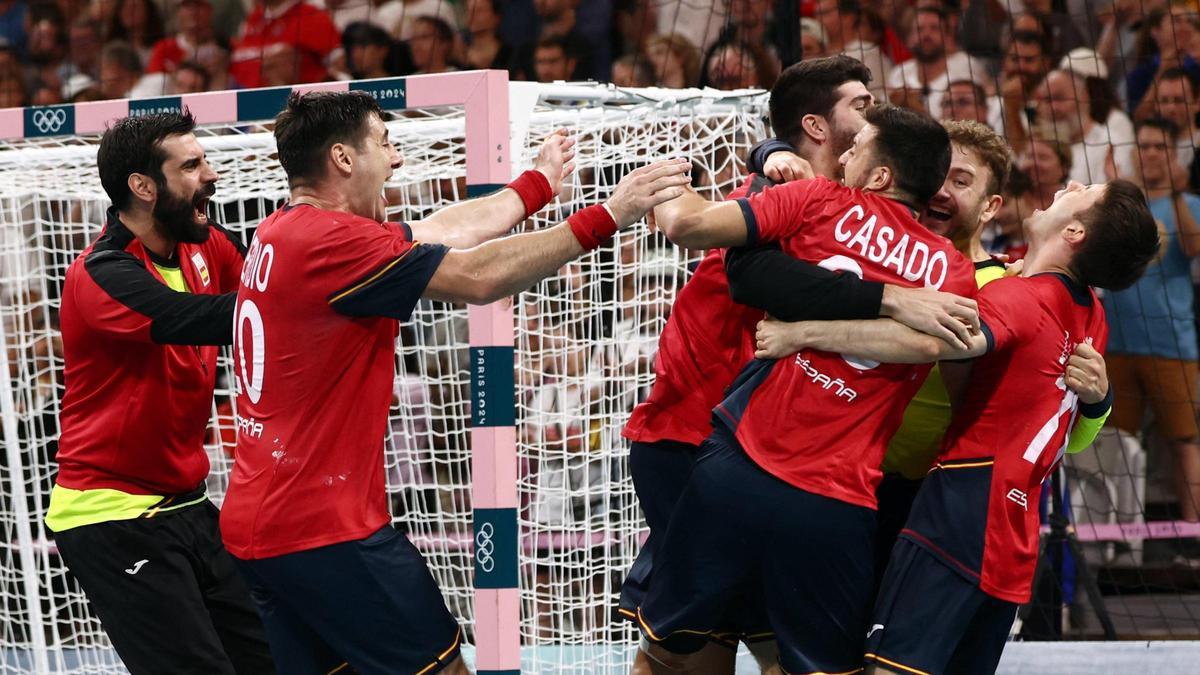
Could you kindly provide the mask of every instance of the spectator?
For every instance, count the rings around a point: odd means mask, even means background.
[[[128,98],[142,76],[142,66],[138,53],[129,43],[121,41],[112,41],[107,44],[101,53],[100,66],[99,91],[104,99],[117,99]]]
[[[657,0],[615,0],[613,22],[613,53],[624,54],[635,54],[641,52],[646,36],[657,34],[658,21]],[[687,30],[685,36],[693,44],[700,44],[694,38],[693,31]],[[691,27],[680,25],[679,28],[686,30]]]
[[[700,56],[698,50],[682,36],[678,34],[656,35],[648,39],[645,44],[645,59],[649,66],[655,85],[670,88],[683,88],[696,86],[699,80]]]
[[[575,64],[572,71],[562,80],[583,80],[592,75],[592,55],[595,50],[594,42],[583,34],[577,24],[577,10],[580,0],[534,0],[534,8],[541,22],[538,43],[547,38],[561,38],[570,47],[572,60]],[[535,44],[534,51],[538,48]]]
[[[398,0],[325,0],[325,6],[338,29],[344,32],[350,24],[360,22],[370,22],[389,32],[399,24],[404,14],[404,5]]]
[[[1069,178],[1084,184],[1105,182],[1109,176],[1131,176],[1133,171],[1132,152],[1135,139],[1131,120],[1117,107],[1115,95],[1107,81],[1107,69],[1093,50],[1079,49],[1065,56],[1057,69],[1050,72],[1037,90],[1035,110],[1036,134],[1070,146],[1073,166]],[[1009,141],[1017,148],[1019,144],[1020,129],[1009,126]]]
[[[789,63],[794,61],[794,55],[788,53],[785,36],[780,35],[781,22],[774,14],[771,0],[729,0],[729,19],[726,27],[721,36],[720,41],[729,41],[755,45],[761,48],[762,56],[768,59],[776,73],[782,68],[784,58],[788,57]]]
[[[42,93],[43,88],[54,91],[57,97],[61,97],[61,88],[68,75],[68,68],[64,62],[67,52],[66,23],[62,12],[57,5],[47,2],[42,2],[30,6],[28,11],[29,25],[26,45],[28,64],[25,76],[27,83],[34,92],[31,103],[35,105],[41,105],[38,100],[46,100],[47,94]]]
[[[25,51],[26,30],[25,26],[27,6],[24,0],[0,0],[0,40],[15,50],[19,55]]]
[[[28,104],[28,96],[20,69],[16,64],[6,64],[0,68],[0,109],[4,108],[23,107]]]
[[[939,118],[943,120],[969,120],[988,125],[988,98],[983,88],[973,80],[956,80],[949,83],[946,93],[942,97],[940,104]]]
[[[561,38],[543,38],[537,45],[534,52],[534,71],[537,81],[544,83],[569,80],[576,67],[576,59],[567,42]]]
[[[1166,5],[1166,0],[1115,0],[1111,5],[1099,9],[1097,13],[1100,29],[1096,49],[1118,81],[1123,83],[1128,75],[1127,64],[1135,64],[1137,60],[1137,48],[1144,18],[1156,11],[1162,10]]]
[[[399,41],[409,41],[418,33],[418,22],[427,17],[439,19],[449,27],[452,36],[458,29],[458,18],[455,12],[454,3],[443,0],[397,0],[398,8],[390,11],[399,13],[399,18],[390,27],[393,36]]]
[[[116,12],[113,16],[107,32],[106,41],[120,40],[128,43],[137,51],[140,61],[144,62],[149,59],[152,50],[156,43],[163,38],[165,24],[157,5],[151,0],[119,0]]]
[[[82,74],[94,78],[98,76],[100,52],[103,46],[103,42],[101,38],[101,26],[90,17],[81,17],[72,23],[69,30],[68,53],[68,61],[63,71],[66,79],[75,74]]]
[[[1110,326],[1107,359],[1109,377],[1116,397],[1111,421],[1123,434],[1136,435],[1142,430],[1143,410],[1147,403],[1153,412],[1155,430],[1169,443],[1175,459],[1180,515],[1185,521],[1200,521],[1200,434],[1196,423],[1197,346],[1190,262],[1200,251],[1200,198],[1182,191],[1185,172],[1177,162],[1174,139],[1178,130],[1168,120],[1152,119],[1141,122],[1137,129],[1137,149],[1142,158],[1137,175],[1149,200],[1151,212],[1164,230],[1162,255],[1134,286],[1124,291],[1105,294],[1104,303]]]
[[[1033,138],[1028,150],[1018,161],[1019,168],[1029,177],[1029,189],[1025,196],[1027,202],[1032,205],[1032,209],[1047,209],[1053,202],[1056,194],[1067,184],[1072,168],[1072,156],[1065,145],[1051,139]]]
[[[648,87],[654,85],[654,78],[645,60],[633,55],[627,55],[620,58],[613,64],[611,82],[618,87]]]
[[[1028,244],[1024,238],[1023,221],[1034,210],[1030,198],[1031,181],[1027,173],[1017,167],[1013,167],[1002,194],[1003,199],[1001,206],[981,241],[990,255],[1004,255],[1011,262],[1023,259],[1028,251]]]
[[[500,16],[496,9],[495,0],[468,0],[466,7],[465,52],[463,59],[467,68],[482,69],[491,68],[509,70],[511,76],[523,75],[517,68],[514,51],[507,45],[503,43],[499,36]]]
[[[246,19],[239,37],[234,43],[231,59],[230,75],[244,87],[262,87],[270,80],[280,84],[318,82],[328,78],[327,66],[333,53],[340,45],[340,35],[332,20],[326,12],[302,0],[257,0],[258,4]]]
[[[435,16],[422,16],[415,19],[409,45],[416,74],[444,73],[459,69],[451,63],[454,46],[454,30],[446,21]]]
[[[1172,4],[1167,10],[1152,12],[1144,24],[1136,65],[1126,78],[1126,90],[1128,109],[1135,110],[1159,71],[1177,67],[1184,69],[1196,81],[1200,81],[1200,27],[1197,20],[1195,2]]]
[[[176,95],[205,92],[209,90],[210,78],[208,71],[203,65],[194,61],[183,61],[176,66],[170,77],[170,92]]]
[[[343,33],[343,47],[346,57],[346,64],[350,79],[366,79],[387,77],[402,74],[394,69],[394,52],[397,46],[389,34],[376,24],[361,21],[350,24]]]
[[[1032,108],[1035,87],[1044,80],[1051,67],[1050,48],[1044,35],[1030,31],[1016,31],[1011,34],[1000,75],[1000,87],[997,96],[990,105],[990,120],[994,129],[1002,130],[1013,124],[1019,126],[1025,123]],[[1022,114],[1009,120],[1003,113],[1007,110]]]
[[[811,18],[802,18],[800,22],[801,51],[803,59],[818,58],[829,55],[829,47],[827,33],[819,22]]]
[[[1173,68],[1161,72],[1150,92],[1139,108],[1139,118],[1160,117],[1173,123],[1180,131],[1176,141],[1177,162],[1189,172],[1188,189],[1194,192],[1200,189],[1200,164],[1195,161],[1195,149],[1200,141],[1200,129],[1197,125],[1198,110],[1195,84],[1182,68]]]
[[[758,88],[767,89],[772,86],[779,73],[772,65],[770,61],[757,46],[745,43],[733,42],[729,43],[717,43],[709,52],[704,62],[701,85],[723,90],[731,90],[743,88]]]
[[[895,66],[881,47],[887,27],[877,10],[865,6],[858,0],[818,0],[817,11],[829,40],[827,50],[829,54],[841,53],[863,62],[873,76],[868,88],[878,101],[886,100],[885,79]]]
[[[1061,9],[1056,9],[1054,0],[1023,0],[1025,12],[1037,18],[1044,27],[1046,32],[1055,51],[1051,56],[1056,57],[1061,54],[1065,54],[1077,48],[1092,46],[1080,30],[1077,21],[1066,12]],[[1014,17],[1014,21],[1020,20],[1020,16]]]
[[[179,0],[175,15],[177,32],[158,41],[153,47],[146,68],[146,73],[170,73],[183,61],[196,59],[200,49],[216,44],[212,27],[213,8],[208,0]]]
[[[230,74],[231,61],[229,48],[219,43],[214,43],[208,48],[200,49],[195,60],[207,69],[209,77],[209,87],[212,91],[239,89],[243,86],[235,79]]]
[[[922,6],[916,12],[914,29],[910,46],[913,54],[912,58],[895,66],[889,74],[885,84],[889,93],[897,104],[918,94],[925,113],[936,116],[940,115],[942,97],[951,81],[968,80],[985,83],[988,77],[986,66],[958,49],[949,18],[943,10]]]

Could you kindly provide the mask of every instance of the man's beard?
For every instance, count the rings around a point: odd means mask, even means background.
[[[918,62],[926,64],[936,62],[945,55],[945,49],[941,46],[931,46],[927,48],[922,46],[919,46],[912,51],[914,57]]]
[[[1035,136],[1057,141],[1065,145],[1072,145],[1082,140],[1082,132],[1081,123],[1078,114],[1086,114],[1081,111],[1076,115],[1058,116],[1049,116],[1043,119],[1040,115],[1035,127]]]
[[[853,146],[854,139],[856,132],[850,129],[835,127],[831,128],[831,146],[832,156],[836,159],[840,157]],[[835,170],[837,175],[829,177],[840,181],[843,177],[843,168],[840,163],[835,162],[836,166]]]
[[[190,200],[178,197],[164,184],[160,186],[159,195],[153,210],[153,216],[157,227],[162,234],[177,242],[192,243],[204,243],[211,233],[207,222],[196,222],[195,210],[200,209],[215,192],[215,183],[209,183],[196,192]]]

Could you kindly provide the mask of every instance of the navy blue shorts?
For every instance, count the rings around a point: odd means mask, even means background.
[[[974,584],[942,562],[932,554],[906,538],[901,537],[894,548],[868,631],[866,658],[892,670],[914,673],[949,674],[994,673],[1016,615],[1017,605],[987,595]]]
[[[420,553],[405,536],[388,525],[364,539],[264,559],[236,561],[262,617],[277,670],[290,675],[323,675],[348,663],[357,673],[434,673],[457,659],[462,635]]]
[[[653,583],[638,616],[643,635],[674,653],[697,652],[749,589],[757,589],[779,646],[781,666],[788,672],[846,672],[862,668],[862,644],[869,616],[875,520],[873,510],[803,491],[763,471],[742,451],[727,430],[720,426],[704,444],[657,554]]]
[[[650,533],[625,579],[621,591],[618,613],[625,618],[635,621],[637,608],[642,604],[649,587],[654,557],[654,549],[663,537],[671,516],[690,474],[698,448],[688,443],[668,440],[648,443],[631,442],[629,454],[629,467],[636,495]]]

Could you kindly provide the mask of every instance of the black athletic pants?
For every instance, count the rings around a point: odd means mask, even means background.
[[[218,509],[209,501],[152,517],[85,525],[55,534],[59,553],[80,584],[125,665],[133,675],[194,674],[269,674],[275,672],[262,624],[251,600],[246,586],[222,544],[218,524]]]

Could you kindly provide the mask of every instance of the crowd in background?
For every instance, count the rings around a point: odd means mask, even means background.
[[[1113,338],[1109,345],[1118,392],[1134,390],[1151,405],[1157,430],[1175,457],[1179,518],[1200,520],[1200,437],[1195,418],[1197,348],[1191,266],[1200,249],[1200,200],[1174,198],[1200,190],[1197,108],[1200,73],[1200,0],[563,0],[0,0],[0,108],[443,72],[481,68],[505,68],[515,80],[549,81],[596,80],[622,87],[770,88],[783,68],[805,58],[845,53],[864,62],[874,75],[870,88],[876,98],[925,112],[937,119],[970,119],[989,125],[1007,137],[1018,158],[1002,209],[984,238],[989,250],[1018,260],[1025,251],[1020,222],[1035,209],[1046,208],[1067,181],[1100,182],[1119,176],[1139,181],[1170,236],[1161,260],[1135,288],[1106,300]],[[1185,387],[1167,391],[1161,369],[1184,372]],[[1142,419],[1126,414],[1116,421],[1140,431]],[[533,407],[568,407],[541,397]],[[1200,562],[1200,549],[1184,557]]]

